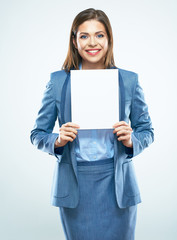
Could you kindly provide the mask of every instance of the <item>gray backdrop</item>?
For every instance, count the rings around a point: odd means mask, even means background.
[[[138,212],[136,235],[136,240],[177,240],[177,202],[176,185],[177,181],[176,172],[177,165],[176,118],[177,99],[176,95],[177,59],[177,50],[176,46],[177,40],[177,2],[173,0],[130,0],[88,1],[34,0],[27,1],[23,0],[0,0],[0,42],[1,116],[1,130],[0,203],[0,239],[7,240],[63,240],[64,236],[61,225],[58,209],[50,205],[50,192],[55,158],[37,150],[30,143],[29,136],[39,109],[45,85],[49,81],[50,73],[60,69],[65,58],[68,45],[69,32],[73,19],[77,13],[89,7],[93,7],[105,11],[109,17],[112,24],[114,35],[114,50],[117,67],[137,72],[147,101],[155,130],[155,143],[134,160],[143,202],[139,205]],[[54,131],[58,131],[57,125]]]

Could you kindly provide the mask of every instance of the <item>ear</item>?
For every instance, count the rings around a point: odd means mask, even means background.
[[[75,39],[73,35],[73,37],[72,40],[75,47],[77,50],[77,44]]]

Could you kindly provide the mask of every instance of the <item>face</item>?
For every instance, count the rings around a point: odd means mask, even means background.
[[[104,61],[106,54],[108,50],[108,36],[107,36],[105,28],[103,24],[96,20],[88,20],[90,21],[86,21],[80,25],[77,32],[76,39],[73,39],[73,42],[79,53],[82,59],[82,69],[99,69],[104,68]]]

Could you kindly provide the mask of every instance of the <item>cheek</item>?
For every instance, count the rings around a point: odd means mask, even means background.
[[[82,45],[78,44],[77,47],[78,45],[78,51],[82,51]]]
[[[84,54],[85,56],[84,51],[84,45],[79,43],[78,42],[77,48],[78,52],[82,59],[83,57],[84,59]]]
[[[101,43],[103,49],[106,51],[108,50],[108,42],[109,41],[105,40]]]
[[[104,47],[107,52],[108,49],[108,41],[105,41]]]
[[[82,45],[78,44],[78,49],[77,47],[79,55],[82,57],[83,55],[83,49]]]
[[[86,44],[81,41],[77,41],[77,44],[78,50],[82,51],[84,48]]]

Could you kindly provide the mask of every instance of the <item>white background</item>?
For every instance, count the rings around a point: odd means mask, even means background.
[[[61,225],[57,208],[50,206],[50,192],[55,158],[37,150],[30,143],[29,136],[39,109],[45,85],[49,81],[50,73],[60,69],[66,55],[71,24],[77,13],[89,7],[93,7],[105,11],[110,19],[114,34],[114,51],[117,67],[137,72],[144,91],[155,131],[155,142],[139,156],[134,160],[143,202],[139,205],[136,232],[136,240],[177,240],[177,197],[176,190],[177,186],[176,121],[177,116],[176,112],[177,104],[176,90],[177,66],[177,2],[173,0],[146,0],[108,1],[98,0],[82,1],[32,0],[28,1],[22,0],[0,0],[0,49],[1,113],[0,124],[1,128],[0,191],[0,239],[7,240],[63,240],[64,236]]]

